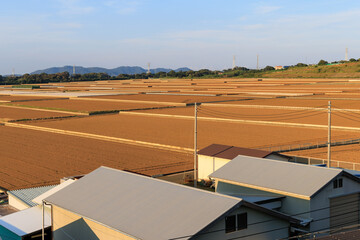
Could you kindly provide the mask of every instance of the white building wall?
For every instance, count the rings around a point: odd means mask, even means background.
[[[254,239],[259,240],[263,240],[267,239],[269,240],[285,238],[289,237],[289,229],[290,225],[289,222],[283,220],[255,210],[245,207],[240,207],[240,208],[227,215],[233,215],[241,213],[247,212],[248,220],[248,225],[247,229],[245,229],[229,233],[225,233],[225,217],[221,218],[210,227],[202,234],[193,239],[206,240],[217,240],[237,238],[241,237],[241,239],[247,240]],[[206,232],[211,232],[207,234]]]
[[[311,201],[310,209],[312,214],[309,216],[315,220],[311,223],[311,227],[310,231],[317,231],[322,229],[326,229],[330,228],[330,198],[360,192],[360,184],[346,177],[339,177],[343,179],[343,187],[334,189],[332,182],[329,184],[316,195],[314,197]],[[321,208],[323,210],[317,210]],[[325,220],[319,220],[323,218]]]
[[[277,194],[272,192],[264,191],[232,184],[219,181],[217,181],[216,186],[216,192],[227,195],[242,195],[257,196],[255,195],[262,196],[285,196],[283,195]],[[291,215],[295,215],[300,214],[297,216],[306,218],[310,217],[309,213],[310,209],[310,200],[301,199],[289,196],[286,196],[282,201],[282,206],[280,209],[281,212]],[[306,212],[304,215],[300,213]]]
[[[223,166],[231,160],[220,158],[213,157],[201,155],[198,155],[198,178],[201,179],[209,180],[209,175],[218,169]]]
[[[15,196],[11,194],[10,195],[9,193],[8,198],[9,205],[19,210],[23,210],[32,207],[30,206]]]

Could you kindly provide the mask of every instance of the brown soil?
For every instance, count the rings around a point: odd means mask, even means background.
[[[6,107],[0,105],[0,119],[16,120],[21,119],[32,119],[43,118],[58,117],[71,116],[71,114],[67,114],[55,112],[45,111],[41,111],[29,109],[22,109]]]
[[[67,120],[38,122],[26,123],[31,125],[96,134],[129,139],[170,145],[184,147],[193,147],[193,132],[194,120],[177,119],[120,114],[120,115],[97,116]],[[237,123],[206,121],[198,120],[198,140],[199,149],[214,143],[248,147],[257,147],[271,145],[282,145],[302,142],[307,143],[322,141],[327,138],[327,129],[317,129],[275,126]],[[349,138],[360,135],[360,133],[334,130],[333,137],[342,139]]]
[[[128,169],[137,172],[149,175],[174,172],[192,169],[192,155],[149,148],[109,142],[51,133],[7,127],[0,127],[1,176],[0,181],[0,186],[7,189],[15,189],[38,186],[53,184],[57,184],[62,177],[89,173],[100,166],[106,166],[121,169]]]
[[[86,100],[75,100],[69,99],[71,100],[62,100],[40,101],[32,101],[16,103],[11,104],[18,105],[43,108],[59,109],[71,111],[81,111],[88,112],[92,111],[119,110],[138,109],[142,108],[146,108],[159,107],[159,105],[142,103],[130,103],[114,102],[110,102]]]

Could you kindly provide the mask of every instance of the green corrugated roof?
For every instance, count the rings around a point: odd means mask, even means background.
[[[49,185],[51,186],[47,186],[32,188],[22,189],[10,191],[8,191],[8,194],[11,194],[21,200],[25,203],[31,207],[38,205],[37,203],[32,202],[33,199],[44,193],[58,185]]]

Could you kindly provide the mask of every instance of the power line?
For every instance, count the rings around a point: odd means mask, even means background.
[[[202,113],[205,115],[215,117],[223,118],[224,116],[226,117],[230,117],[237,118],[241,117],[259,120],[283,120],[300,119],[324,114],[324,112],[313,111],[309,111],[309,112],[304,114],[292,113],[292,115],[286,116],[274,116],[268,115],[268,117],[264,118],[256,118],[259,116],[261,117],[261,115],[245,115],[224,113],[218,111],[208,110],[204,110],[203,108]]]
[[[291,215],[289,216],[294,217],[301,215],[311,213],[328,209],[331,207],[336,207],[341,206],[347,204],[356,203],[360,202],[357,200],[354,200],[347,202],[331,206],[327,207],[319,208],[314,210],[308,211],[303,212]],[[341,214],[328,217],[322,219],[318,219],[311,222],[323,221],[332,217],[336,217],[348,214],[354,212],[358,211],[356,210],[354,211],[342,213]],[[278,220],[276,219],[271,219],[269,220],[261,221],[249,224],[248,225],[248,226],[260,224],[270,222]],[[210,231],[209,232],[201,233],[198,235],[203,235],[217,232],[224,231],[227,229],[223,228],[222,229]],[[244,237],[237,237],[240,238],[247,237],[249,236],[256,235],[273,231],[276,231],[280,229],[272,229],[274,230],[271,230],[267,231],[251,234],[253,235],[242,236]],[[170,240],[174,240],[191,237],[195,235],[186,235],[188,236],[183,236],[170,239]],[[286,228],[281,228],[281,229],[285,229]],[[238,238],[234,238],[232,239],[236,239]]]

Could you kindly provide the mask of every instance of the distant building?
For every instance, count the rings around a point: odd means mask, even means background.
[[[216,192],[246,199],[255,198],[260,196],[277,197],[282,197],[281,204],[277,209],[279,211],[289,215],[301,217],[310,221],[310,226],[301,230],[311,232],[328,229],[335,229],[340,226],[346,226],[360,223],[360,179],[341,169],[326,168],[308,165],[243,156],[238,156],[227,164],[210,175],[211,178],[215,180],[216,188]]]
[[[283,66],[275,66],[275,68],[274,66],[275,70],[279,70],[283,69]]]
[[[243,199],[202,190],[135,174],[105,167],[101,167],[45,199],[47,204],[51,204],[53,227],[53,240],[67,239],[69,235],[73,239],[102,239],[106,240],[125,239],[147,239],[151,240],[172,239],[218,239],[241,238],[247,236],[255,236],[245,239],[275,239],[288,237],[292,228],[301,226],[302,221],[297,218],[245,201]]]
[[[208,180],[209,178],[208,176],[215,171],[226,164],[239,155],[249,156],[284,161],[288,161],[292,158],[275,152],[266,151],[255,149],[245,148],[225,145],[217,144],[212,144],[198,151],[198,178]]]

